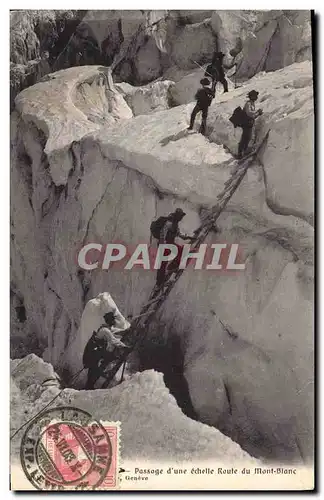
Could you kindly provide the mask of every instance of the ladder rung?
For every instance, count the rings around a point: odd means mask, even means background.
[[[235,192],[246,172],[251,162],[247,162],[238,167],[228,180],[224,184],[225,189],[216,197],[223,200],[210,209],[210,213],[202,220],[202,224],[193,243],[192,249],[195,249],[198,245],[202,243],[214,225],[217,219],[225,207],[227,202]],[[142,309],[139,315],[133,318],[136,321],[145,316],[152,315],[158,310],[161,304],[168,295],[172,288],[181,276],[185,269],[178,269],[176,272],[172,273],[161,288],[161,291],[157,287],[158,295],[152,298]],[[101,388],[107,387],[122,365],[126,363],[128,357],[139,342],[138,338],[142,328],[148,324],[151,318],[149,317],[143,326],[135,325],[133,333],[131,332],[135,339],[129,352],[124,355],[122,359],[117,360],[116,364],[107,374],[102,376],[106,379]],[[157,307],[150,308],[154,303]],[[144,341],[145,333],[143,337],[140,341]],[[154,293],[155,287],[151,293]],[[145,332],[148,331],[146,327]]]
[[[146,315],[150,312],[152,311],[148,310],[140,314],[134,318],[136,320]]]
[[[155,298],[149,301],[146,305],[147,306],[152,304],[156,302],[159,298],[159,296],[156,296]]]

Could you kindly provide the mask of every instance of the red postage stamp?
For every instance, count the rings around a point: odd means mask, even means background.
[[[21,450],[21,463],[26,474],[31,483],[38,489],[55,490],[97,490],[118,489],[119,451],[119,440],[120,426],[119,422],[101,422],[92,418],[89,414],[80,409],[61,407],[46,412],[28,428],[23,439]]]

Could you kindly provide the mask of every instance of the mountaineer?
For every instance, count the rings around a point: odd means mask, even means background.
[[[209,87],[210,83],[209,78],[203,78],[200,82],[203,88],[198,89],[197,94],[196,92],[195,98],[197,102],[191,114],[190,123],[188,130],[192,130],[197,113],[201,111],[202,113],[202,120],[199,132],[205,136],[207,116],[208,114],[208,109],[215,95]]]
[[[259,91],[253,90],[247,94],[248,99],[244,106],[242,116],[241,126],[242,128],[242,134],[241,139],[239,143],[238,150],[238,158],[242,158],[246,154],[252,135],[253,128],[255,121],[255,119],[263,113],[262,109],[255,110],[255,103],[258,98]]]
[[[129,347],[120,340],[112,331],[113,328],[116,324],[116,320],[114,312],[109,312],[103,316],[105,323],[100,326],[98,330],[93,333],[84,350],[83,357],[83,364],[85,368],[88,368],[88,376],[85,388],[86,390],[93,389],[96,382],[101,376],[106,365],[119,357]]]
[[[207,67],[205,73],[205,77],[212,77],[212,85],[211,90],[215,95],[216,86],[218,82],[222,83],[224,89],[224,93],[228,91],[228,84],[225,75],[223,59],[226,55],[222,52],[215,52],[213,55],[212,62]],[[232,68],[234,64],[225,67],[228,69]]]
[[[165,217],[159,217],[157,220],[153,221],[150,228],[152,236],[158,240],[158,244],[175,244],[175,238],[178,237],[184,240],[194,241],[193,237],[180,233],[179,224],[186,214],[181,208],[177,208],[176,210]],[[160,286],[165,282],[168,261],[163,261],[157,272],[157,278],[156,285]],[[176,245],[178,248],[178,256],[171,264],[168,270],[173,272],[179,264],[181,257],[182,246]]]

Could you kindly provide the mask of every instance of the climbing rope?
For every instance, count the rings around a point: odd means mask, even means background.
[[[54,401],[58,398],[65,389],[67,387],[63,387],[55,397],[51,399],[49,403],[44,407],[36,414],[27,421],[21,426],[10,436],[10,440],[11,440],[27,425],[34,420],[41,414],[51,405],[52,405]],[[82,368],[81,370],[74,375],[70,382],[71,383],[76,380],[76,379],[81,373],[85,368]]]
[[[176,272],[171,274],[161,286],[155,286],[150,294],[148,302],[142,308],[139,315],[133,318],[132,326],[127,333],[127,337],[135,339],[130,348],[125,351],[125,353],[114,362],[112,367],[103,375],[106,379],[101,388],[106,388],[112,380],[122,365],[125,364],[130,353],[134,351],[137,346],[144,341],[148,333],[148,326],[151,322],[158,311],[185,270],[179,268]],[[226,182],[223,190],[217,197],[218,203],[212,207],[205,217],[202,224],[195,232],[196,237],[190,249],[190,253],[196,251],[206,238],[209,233],[213,229],[218,218],[241,183],[254,158],[258,153],[266,141],[270,131],[268,131],[264,138],[255,150],[247,156],[238,164],[237,168]]]
[[[110,383],[120,368],[123,366],[120,383],[123,379],[126,363],[129,356],[146,338],[149,325],[183,273],[185,269],[179,269],[174,273],[172,273],[161,286],[155,286],[150,294],[148,302],[144,305],[139,315],[133,318],[133,322],[126,334],[128,338],[132,337],[133,341],[131,346],[114,362],[112,367],[106,372],[102,372],[101,376],[106,379],[101,388],[106,388]],[[209,233],[213,229],[218,218],[241,183],[254,158],[258,153],[268,137],[269,131],[255,151],[243,159],[231,176],[226,182],[223,190],[217,197],[218,203],[212,207],[205,217],[202,224],[195,232],[196,237],[190,249],[193,253],[203,242]],[[65,388],[64,386],[60,391],[47,405],[35,415],[16,430],[10,437],[10,441],[27,425],[47,409],[61,394]],[[73,383],[85,368],[83,367],[80,371],[76,373],[69,383]],[[19,367],[20,362],[14,371]]]

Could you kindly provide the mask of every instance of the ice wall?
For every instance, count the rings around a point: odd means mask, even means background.
[[[311,59],[311,20],[310,11],[304,10],[300,11],[276,10],[263,11],[243,10],[190,11],[164,10],[153,11],[147,10],[120,11],[116,10],[30,10],[26,11],[12,11],[10,15],[10,26],[11,60],[10,71],[12,107],[19,91],[37,82],[46,74],[73,66],[78,67],[91,64],[115,65],[115,74],[121,80],[135,85],[146,84],[160,77],[177,81],[187,73],[208,62],[215,50],[223,50],[228,63],[231,59],[229,52],[234,49],[236,54],[237,78],[246,79],[261,71],[273,71],[293,63]],[[49,57],[43,57],[46,50]]]
[[[272,457],[309,458],[312,449],[313,395],[313,232],[313,105],[311,63],[306,62],[293,65],[271,74],[260,74],[243,87],[217,98],[210,108],[207,138],[186,131],[193,103],[133,118],[108,117],[104,126],[91,120],[73,97],[76,88],[99,70],[93,67],[73,68],[22,92],[16,99],[16,110],[12,118],[12,289],[26,310],[25,333],[47,341],[52,364],[59,369],[62,354],[76,334],[86,302],[108,289],[126,317],[139,312],[155,282],[155,274],[148,271],[83,271],[77,266],[76,254],[85,243],[122,241],[130,245],[149,241],[149,222],[179,206],[187,212],[181,228],[190,233],[199,225],[204,210],[214,204],[233,167],[232,152],[236,152],[239,135],[228,120],[234,108],[243,104],[248,91],[255,87],[260,93],[260,105],[265,112],[256,129],[259,140],[269,131],[267,143],[218,221],[220,233],[209,235],[209,242],[235,242],[241,245],[248,269],[238,275],[216,275],[201,271],[187,271],[173,291],[158,319],[161,336],[175,335],[181,339],[185,360],[185,374],[194,406],[201,420],[220,428],[245,446],[253,442],[253,452]]]

